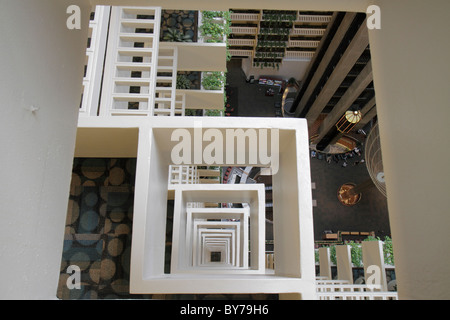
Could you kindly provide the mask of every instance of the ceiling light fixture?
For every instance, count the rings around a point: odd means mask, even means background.
[[[337,129],[342,133],[346,133],[350,132],[353,128],[362,118],[362,114],[360,110],[349,110],[345,112],[345,113],[339,120],[336,124]]]

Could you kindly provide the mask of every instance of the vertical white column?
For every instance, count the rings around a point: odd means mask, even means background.
[[[330,249],[327,247],[322,247],[318,249],[319,251],[319,255],[320,275],[321,277],[325,277],[329,280],[333,279],[332,278],[331,268]]]
[[[385,268],[384,263],[383,246],[383,242],[379,241],[362,241],[362,256],[364,268],[365,282],[366,284],[381,285],[381,291],[387,291],[387,282]]]
[[[66,23],[72,14],[67,12],[67,8],[75,2],[63,0],[23,0],[19,1],[2,1],[0,13],[0,42],[2,46],[0,53],[0,68],[5,76],[1,78],[0,93],[2,104],[0,111],[1,163],[0,170],[3,186],[0,195],[2,222],[0,226],[0,254],[1,258],[0,287],[0,299],[52,299],[56,297],[60,271],[64,230],[68,201],[82,82],[91,5],[89,0],[75,1],[80,9],[81,29],[68,29]]]
[[[100,92],[103,73],[103,66],[106,47],[106,43],[108,31],[108,26],[110,11],[110,6],[97,6],[92,9],[95,13],[94,19],[90,21],[89,25],[90,41],[90,45],[86,51],[87,64],[86,67],[86,73],[83,82],[84,88],[82,102],[80,110],[80,116],[97,116],[100,96]]]
[[[448,164],[450,153],[448,146],[450,133],[449,84],[450,67],[448,53],[450,49],[450,38],[448,34],[448,22],[450,18],[450,2],[445,0],[426,2],[418,0],[401,0],[397,1],[379,0],[373,2],[381,8],[381,29],[370,30],[369,34],[381,143],[386,181],[389,214],[395,259],[396,275],[399,299],[450,299],[450,256],[441,245],[447,243],[450,220],[448,198],[450,187],[450,172]]]
[[[350,284],[353,284],[353,277],[351,257],[351,249],[349,245],[337,245],[336,248],[337,275],[337,276],[339,280],[346,280],[350,282]]]

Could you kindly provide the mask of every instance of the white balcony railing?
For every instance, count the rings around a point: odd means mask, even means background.
[[[100,112],[101,116],[124,115],[173,115],[174,104],[170,101],[174,96],[174,91],[166,88],[162,91],[157,90],[157,76],[158,66],[173,66],[161,61],[165,57],[159,57],[159,40],[161,8],[157,7],[112,7],[108,44],[108,48],[106,56]],[[148,19],[138,19],[138,14],[148,15]],[[135,43],[141,43],[141,47],[134,47]]]
[[[326,29],[310,28],[295,28],[291,31],[291,35],[296,35],[315,36],[322,36],[324,33]]]
[[[310,15],[298,14],[297,19],[296,18],[295,22],[317,23],[327,23],[331,21],[331,15]]]
[[[198,173],[197,166],[180,165],[169,165],[169,174],[168,181],[169,185],[188,184],[195,184],[199,183],[199,177]]]
[[[320,300],[398,300],[398,296],[397,292],[319,292],[316,297]]]
[[[230,15],[231,21],[259,21],[260,17],[260,14],[254,13],[233,13]]]
[[[291,47],[300,47],[315,48],[319,45],[319,41],[301,40],[291,40],[288,42],[288,46]]]
[[[102,71],[104,60],[104,52],[106,44],[108,25],[108,20],[110,8],[106,6],[96,6],[94,19],[89,22],[89,34],[90,44],[86,50],[85,75],[83,79],[83,92],[79,112],[80,116],[96,116],[98,111],[99,96],[102,75]]]
[[[320,300],[398,300],[398,293],[395,291],[380,291],[380,289],[363,284],[353,284],[346,280],[334,280],[320,279],[320,276],[316,281],[316,286],[317,298]]]
[[[253,55],[253,50],[237,50],[231,49],[229,51],[232,56],[245,56],[249,57]]]
[[[231,46],[254,46],[256,42],[256,40],[252,39],[228,39],[228,44]]]
[[[231,33],[238,34],[245,34],[256,35],[258,27],[237,27],[235,26],[230,28],[231,32]]]
[[[287,51],[284,58],[286,59],[297,60],[295,59],[301,60],[310,59],[314,56],[314,52],[304,51]]]

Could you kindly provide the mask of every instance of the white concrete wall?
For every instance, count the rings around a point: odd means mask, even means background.
[[[0,241],[0,299],[52,299],[56,297],[62,251],[64,227],[66,217],[77,121],[80,101],[90,9],[89,1],[76,1],[81,10],[82,30],[69,30],[66,26],[66,9],[74,1],[26,0],[21,1],[1,0],[0,5],[0,68],[2,72],[0,83],[0,144],[2,150],[0,154],[0,175],[2,182],[0,197],[1,208]],[[39,108],[33,112],[29,111],[32,106]]]
[[[381,29],[369,32],[381,143],[386,181],[388,205],[394,252],[399,299],[450,299],[450,256],[447,244],[450,221],[448,198],[450,187],[450,171],[449,167],[450,151],[448,145],[450,134],[450,79],[450,65],[449,61],[450,39],[448,35],[450,14],[450,2],[445,0],[424,1],[416,0],[389,1],[381,0],[374,2],[381,7]]]
[[[223,90],[205,90],[183,89],[176,89],[177,93],[181,94],[185,94],[185,109],[199,109],[220,110],[224,110],[224,94]]]
[[[76,132],[75,157],[91,157],[112,158],[117,157],[122,158],[133,158],[137,157],[139,131],[137,127],[123,128],[117,127],[97,129],[99,128],[87,128],[79,127]],[[83,123],[82,117],[78,123]]]
[[[250,0],[229,0],[225,1],[221,0],[192,0],[188,2],[184,2],[179,0],[154,0],[150,1],[146,0],[90,0],[95,4],[127,5],[146,6],[162,6],[168,9],[183,9],[226,10],[229,8],[256,9],[260,10],[262,8],[266,9],[289,10],[301,10],[332,11],[365,11],[368,5],[375,1],[369,0],[303,0],[295,2],[291,0],[281,0],[277,1],[269,0],[262,0],[258,1]]]
[[[203,44],[197,43],[186,43],[183,42],[179,43],[175,43],[178,48],[178,60],[177,71],[226,71],[226,43],[207,43]]]

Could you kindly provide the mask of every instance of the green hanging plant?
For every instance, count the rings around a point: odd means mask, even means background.
[[[384,242],[383,247],[383,251],[384,259],[386,264],[394,265],[394,256],[393,251],[392,240],[390,237],[386,236],[383,242]],[[381,241],[382,240],[378,237],[369,236],[363,241],[377,241],[377,240]]]
[[[167,30],[164,35],[163,38],[164,41],[173,42],[192,42],[192,39],[187,35],[185,35],[180,31],[174,28],[171,28]]]
[[[347,244],[350,246],[351,260],[352,264],[356,267],[361,267],[362,265],[362,250],[361,246],[353,241],[349,241]]]
[[[223,42],[227,40],[229,35],[231,31],[231,15],[229,11],[202,11],[202,24],[199,29],[202,36],[203,37],[207,38],[206,42]],[[217,23],[215,18],[219,18],[223,19],[223,23]]]
[[[330,256],[330,261],[335,265],[337,264],[336,253],[336,248],[335,246],[331,246],[330,248],[329,246]]]
[[[226,80],[224,74],[223,76],[221,72],[209,72],[203,77],[202,82],[203,87],[207,90],[218,90],[222,89],[224,85]]]
[[[386,236],[384,242],[383,250],[384,254],[385,263],[387,264],[394,265],[394,256],[393,251],[392,240],[390,237]]]
[[[182,74],[177,76],[176,84],[176,88],[179,89],[190,89],[191,85],[191,82],[186,75],[182,75]]]

